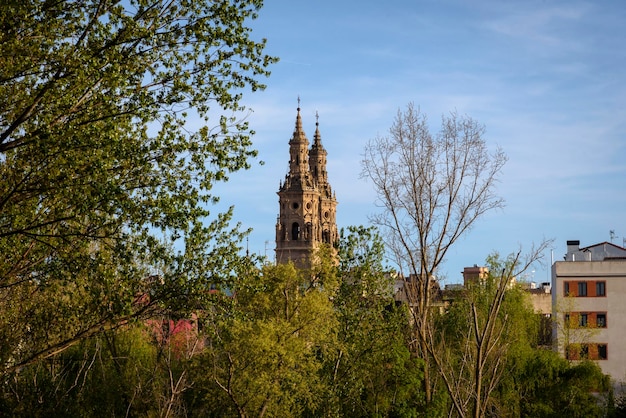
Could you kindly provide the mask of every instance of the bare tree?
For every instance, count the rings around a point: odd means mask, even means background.
[[[432,135],[425,115],[410,102],[405,111],[399,110],[387,136],[379,136],[367,143],[362,162],[362,176],[371,180],[378,195],[378,202],[384,210],[372,218],[372,222],[381,227],[387,246],[391,251],[404,277],[412,278],[405,288],[407,297],[412,307],[415,330],[415,346],[418,353],[426,362],[424,386],[427,404],[432,400],[432,385],[430,373],[429,326],[431,322],[432,294],[437,282],[436,272],[452,245],[486,212],[503,206],[503,199],[497,196],[494,189],[501,170],[507,159],[501,148],[490,153],[483,137],[485,127],[468,117],[459,115],[455,112],[443,117],[440,131]]]

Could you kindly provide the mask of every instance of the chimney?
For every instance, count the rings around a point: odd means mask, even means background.
[[[567,251],[565,259],[567,261],[579,261],[583,261],[582,254],[580,251],[579,244],[580,246],[580,241],[578,240],[568,240],[567,243]]]
[[[579,250],[580,241],[578,240],[568,240],[567,243],[567,252],[570,253],[574,252],[578,252]]]

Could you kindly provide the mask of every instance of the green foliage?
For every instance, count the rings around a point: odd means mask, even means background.
[[[382,264],[384,256],[384,244],[375,227],[366,227],[362,226],[350,226],[345,229],[341,228],[340,235],[339,251],[340,269],[343,272],[352,272],[355,270],[365,270],[372,275],[385,272],[385,269]]]
[[[545,350],[537,350],[534,356],[528,358],[516,378],[520,399],[520,416],[527,417],[579,417],[604,416],[604,408],[602,398],[598,394],[607,396],[609,389],[609,377],[604,375],[598,365],[590,361],[584,361],[573,365],[556,353]]]
[[[341,283],[337,294],[333,301],[339,320],[337,344],[333,352],[329,352],[325,362],[325,374],[333,394],[329,401],[327,414],[334,413],[348,417],[371,416],[414,416],[422,405],[423,395],[420,391],[420,383],[423,376],[421,362],[411,356],[407,343],[409,337],[408,314],[405,306],[397,306],[393,299],[394,276],[386,272],[382,265],[383,249],[382,241],[374,228],[350,227],[346,231],[342,230],[339,251]]]
[[[208,344],[206,352],[196,357],[194,397],[191,408],[194,414],[205,416],[301,416],[305,410],[317,410],[325,389],[320,377],[321,359],[334,341],[336,321],[330,300],[334,293],[332,289],[321,285],[317,275],[295,269],[292,264],[274,266],[266,265],[259,274],[250,273],[236,280],[233,298],[221,296],[216,306],[223,310],[209,317],[206,324]]]
[[[462,394],[477,383],[477,356],[481,342],[490,343],[482,376],[484,387],[491,390],[485,401],[485,409],[478,415],[540,417],[571,416],[575,417],[602,416],[604,412],[604,401],[609,392],[609,379],[594,362],[571,364],[557,353],[541,348],[539,342],[541,319],[533,310],[526,292],[518,286],[513,286],[510,279],[519,262],[519,256],[509,256],[504,260],[495,252],[486,261],[491,273],[489,277],[471,284],[459,298],[455,299],[445,314],[438,317],[436,324],[439,352],[435,357],[443,360],[442,378],[453,382],[450,396]],[[493,316],[495,339],[489,342],[481,330],[485,328],[497,299],[498,291],[505,289],[497,315]],[[467,405],[472,405],[473,399],[467,394],[463,399],[468,399]],[[469,414],[470,407],[462,411],[458,415]]]
[[[421,363],[411,356],[407,346],[408,328],[406,307],[395,305],[391,296],[393,281],[381,268],[381,244],[374,230],[351,228],[348,237],[344,236],[336,254],[330,247],[322,247],[313,257],[312,269],[296,270],[293,265],[264,266],[261,272],[251,270],[235,282],[233,298],[216,294],[215,311],[208,316],[205,329],[208,345],[206,352],[194,358],[193,386],[187,394],[189,410],[197,416],[416,416],[423,402],[419,383],[423,377]],[[358,253],[350,259],[345,255]]]
[[[7,382],[5,389],[13,392],[11,397],[6,397],[2,409],[17,417],[62,417],[73,416],[90,417],[158,414],[162,409],[162,399],[169,385],[168,375],[171,371],[175,375],[181,371],[168,368],[164,353],[152,341],[152,337],[144,327],[137,327],[119,332],[107,332],[91,339],[84,340],[55,357],[25,369]]]
[[[557,353],[540,347],[541,319],[533,310],[525,291],[517,286],[507,290],[503,304],[503,309],[507,317],[507,325],[503,338],[508,343],[506,366],[507,373],[504,374],[494,396],[498,411],[505,414],[533,417],[575,416],[580,417],[603,415],[603,397],[607,396],[609,389],[609,379],[594,362],[582,362],[572,365]],[[513,261],[510,255],[505,261],[496,252],[486,260],[491,271],[509,267]]]
[[[257,267],[244,263],[233,265],[238,278],[231,283],[230,292],[210,292],[202,309],[196,311],[200,332],[187,335],[161,334],[164,324],[156,320],[99,332],[44,360],[6,374],[0,398],[0,415],[23,416],[193,416],[224,417],[279,416],[404,417],[461,415],[451,407],[451,394],[438,385],[429,404],[423,391],[425,362],[413,356],[409,348],[411,334],[407,306],[395,304],[392,297],[393,276],[383,271],[380,239],[372,228],[349,228],[336,249],[323,248],[314,256],[311,270],[297,270],[292,264]],[[485,387],[492,384],[482,416],[552,417],[619,416],[621,403],[609,410],[604,404],[611,404],[608,379],[592,361],[571,364],[556,353],[538,348],[536,320],[523,291],[513,286],[505,292],[494,330],[499,339],[486,357],[483,380]],[[493,276],[480,285],[470,287],[452,303],[444,314],[436,316],[438,351],[432,358],[443,359],[459,381],[455,388],[470,393],[475,378],[475,358],[479,349],[471,324],[476,320],[480,331],[498,290]],[[439,379],[449,378],[441,368]],[[42,312],[52,307],[44,304]]]
[[[244,109],[239,103],[244,91],[264,88],[257,79],[268,75],[267,66],[277,60],[262,53],[266,41],[254,41],[247,25],[262,5],[261,0],[227,1],[96,0],[80,1],[8,0],[0,9],[0,138],[0,311],[0,366],[4,372],[15,371],[49,357],[83,339],[136,318],[146,318],[163,309],[185,312],[204,303],[209,285],[230,281],[238,264],[246,263],[237,255],[243,232],[229,226],[231,212],[213,215],[208,208],[218,198],[210,193],[214,183],[227,180],[230,172],[248,168],[256,153],[251,148],[252,130],[241,119]],[[200,123],[187,122],[193,115]]]

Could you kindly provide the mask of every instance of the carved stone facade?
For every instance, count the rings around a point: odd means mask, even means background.
[[[279,188],[279,214],[276,226],[276,259],[278,263],[294,262],[298,267],[308,267],[311,254],[321,243],[334,244],[338,239],[338,232],[336,224],[336,211],[337,201],[329,183],[326,167],[327,153],[322,144],[317,120],[313,144],[309,150],[309,142],[303,130],[299,106],[298,108],[295,129],[289,142],[290,150],[289,170],[284,181]]]

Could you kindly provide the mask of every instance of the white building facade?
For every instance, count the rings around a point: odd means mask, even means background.
[[[579,248],[579,241],[567,241],[568,250],[564,260],[555,262],[552,266],[552,298],[553,338],[554,348],[564,357],[573,361],[588,359],[596,361],[604,373],[610,375],[616,383],[626,382],[626,304],[626,249],[607,242],[583,248]]]

